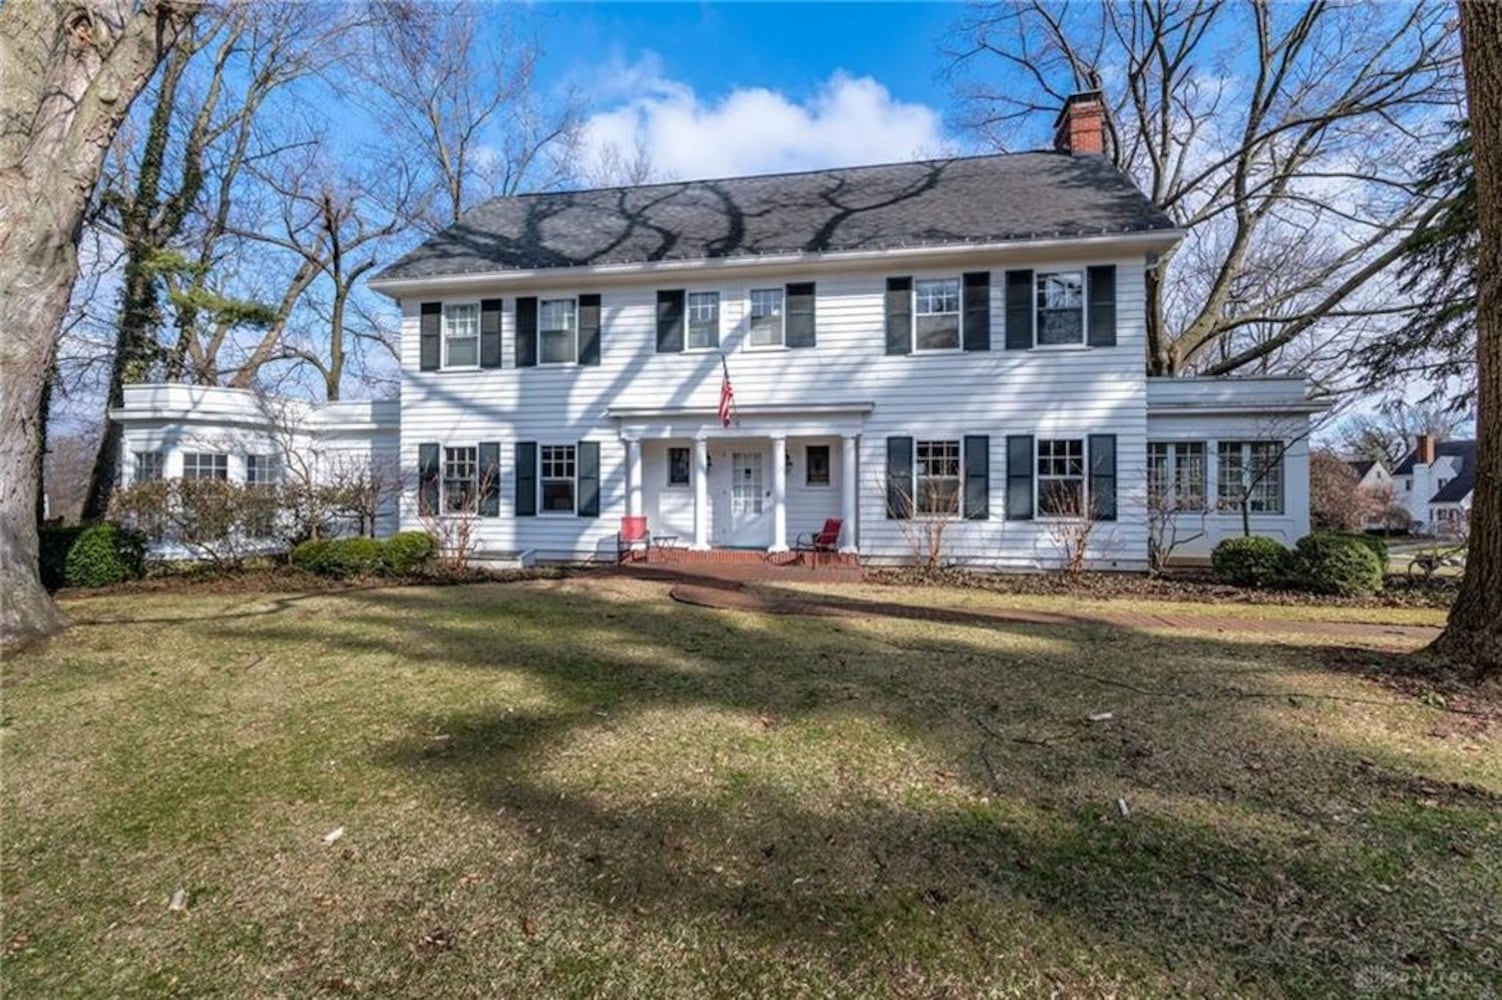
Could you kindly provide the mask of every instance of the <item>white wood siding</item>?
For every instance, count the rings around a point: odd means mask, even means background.
[[[716,407],[722,367],[718,352],[656,353],[656,293],[659,288],[713,289],[722,292],[722,345],[740,406],[874,403],[865,419],[860,446],[859,532],[862,555],[876,559],[904,559],[911,548],[900,526],[884,517],[885,438],[889,435],[928,437],[985,434],[991,438],[991,519],[955,524],[947,557],[961,562],[1035,569],[1057,563],[1059,549],[1044,521],[1004,521],[1007,434],[1059,437],[1116,434],[1118,454],[1118,520],[1098,530],[1091,552],[1101,566],[1138,569],[1146,563],[1144,484],[1146,421],[1143,258],[1134,256],[1039,260],[1037,269],[1080,269],[1093,264],[1117,265],[1117,346],[1005,350],[1005,272],[1017,263],[991,269],[991,351],[885,355],[885,279],[889,276],[940,277],[983,268],[970,264],[950,270],[912,269],[895,260],[879,271],[824,275],[808,270],[718,284],[582,285],[567,292],[506,287],[461,298],[411,295],[403,304],[401,458],[408,481],[416,483],[418,444],[502,443],[501,515],[479,521],[479,545],[490,550],[534,549],[540,558],[586,558],[614,553],[614,536],[625,507],[625,453],[618,424],[605,414],[609,407]],[[601,515],[596,518],[514,516],[515,442],[565,443],[591,439],[601,443]],[[591,291],[602,294],[601,365],[515,368],[515,302],[520,294],[548,298]],[[419,312],[421,301],[476,302],[481,298],[503,297],[502,369],[419,372]],[[811,280],[817,282],[817,348],[753,349],[744,343],[749,290]],[[823,498],[799,495],[797,472],[789,476],[788,539],[839,512],[838,485]],[[688,511],[654,493],[657,517],[682,535],[692,535],[692,490],[687,490]],[[402,526],[418,528],[414,490],[404,495]],[[644,455],[645,486],[655,489],[650,451]],[[839,475],[840,449],[831,439],[831,464]]]

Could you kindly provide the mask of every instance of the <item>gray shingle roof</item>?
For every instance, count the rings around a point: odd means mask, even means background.
[[[1460,503],[1474,490],[1474,463],[1468,465],[1453,479],[1431,497],[1430,503]]]
[[[1435,448],[1436,457],[1455,457],[1460,459],[1462,469],[1475,461],[1476,441],[1472,439],[1456,439],[1437,442]],[[1412,475],[1418,460],[1417,450],[1410,450],[1394,471],[1393,475]]]
[[[738,257],[780,253],[866,250],[1171,230],[1175,225],[1123,174],[1102,157],[1036,152],[813,171],[809,172],[505,197],[485,202],[387,268],[379,277],[393,279],[616,263]]]

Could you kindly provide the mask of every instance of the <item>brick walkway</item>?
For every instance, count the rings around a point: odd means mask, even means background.
[[[653,567],[630,571],[635,575],[672,582],[671,597],[678,602],[704,607],[775,614],[833,617],[887,617],[985,627],[1011,623],[1045,626],[1102,626],[1144,631],[1185,631],[1277,635],[1325,635],[1361,641],[1365,644],[1408,648],[1436,637],[1440,629],[1431,626],[1252,618],[1175,611],[1162,613],[1093,611],[1068,614],[1009,608],[963,610],[865,599],[835,594],[785,594],[747,589],[744,583],[788,579],[785,573],[734,578],[724,574],[675,572]],[[840,582],[822,574],[804,578],[820,582]]]

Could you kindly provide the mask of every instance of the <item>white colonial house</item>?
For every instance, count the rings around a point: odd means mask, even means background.
[[[414,530],[471,510],[480,551],[515,560],[614,560],[623,517],[644,516],[652,533],[687,551],[734,549],[778,554],[837,517],[840,551],[871,561],[909,560],[935,520],[942,520],[945,561],[1014,570],[1054,567],[1088,519],[1088,563],[1100,568],[1142,569],[1149,559],[1149,496],[1173,496],[1185,556],[1205,556],[1218,539],[1240,533],[1244,506],[1253,531],[1290,543],[1308,530],[1308,399],[1302,378],[1155,379],[1145,376],[1145,268],[1177,244],[1181,232],[1101,155],[1099,99],[1085,94],[1061,114],[1059,150],[798,173],[508,197],[485,202],[370,281],[402,308],[400,402],[370,411],[371,454],[393,445],[408,486],[392,521]],[[122,410],[128,451],[160,450],[167,474],[190,467],[175,453],[186,427],[208,428],[235,406],[225,390],[132,389]],[[310,441],[346,422],[311,408]]]
[[[1472,499],[1476,458],[1476,443],[1474,439],[1439,441],[1432,435],[1417,435],[1413,448],[1392,472],[1395,498],[1409,511],[1413,531],[1428,534],[1465,534]]]

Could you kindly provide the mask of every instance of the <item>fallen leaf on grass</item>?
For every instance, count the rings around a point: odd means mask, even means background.
[[[332,845],[341,839],[345,834],[345,827],[341,826],[331,831],[323,836],[322,840],[325,845]]]

